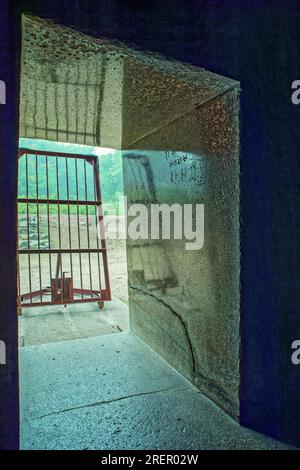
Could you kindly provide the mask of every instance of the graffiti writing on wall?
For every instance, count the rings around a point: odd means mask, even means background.
[[[203,184],[204,180],[204,172],[203,163],[199,157],[188,154],[176,152],[166,151],[164,154],[165,159],[168,163],[171,172],[170,177],[171,183],[175,184],[182,183],[190,183],[199,185]]]

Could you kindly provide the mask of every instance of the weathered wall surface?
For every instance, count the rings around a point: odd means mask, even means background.
[[[124,61],[123,82],[123,93],[122,148],[131,147],[150,133],[158,130],[164,125],[180,117],[221,93],[237,85],[236,81],[187,64],[164,59],[155,54],[132,52]]]
[[[240,374],[239,367],[240,323],[239,300],[239,170],[238,147],[238,90],[235,89],[215,98],[139,141],[124,153],[124,187],[129,203],[143,203],[149,207],[150,203],[183,204],[205,204],[205,239],[203,249],[188,252],[185,248],[186,239],[176,240],[132,240],[127,240],[131,328],[169,362],[205,393],[236,418],[239,414],[239,394]],[[123,103],[126,113],[126,99]]]
[[[170,121],[235,85],[234,81],[191,65],[166,60],[160,56],[142,53],[117,42],[110,42],[105,39],[96,39],[91,36],[80,34],[69,28],[65,28],[40,18],[24,15],[22,19],[22,47],[20,109],[20,137],[34,138],[115,148],[124,148]],[[126,107],[122,106],[125,95]]]
[[[22,74],[20,100],[20,137],[34,138],[98,146],[120,148],[122,140],[122,99],[123,77],[123,60],[115,50],[111,50],[107,43],[92,41],[87,37],[38,19],[23,16]]]

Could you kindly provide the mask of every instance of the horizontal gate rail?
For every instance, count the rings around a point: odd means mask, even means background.
[[[33,204],[31,203],[45,204],[56,205],[54,204],[65,205],[78,205],[87,206],[85,205],[92,206],[99,206],[99,201],[92,201],[76,200],[70,199],[72,200],[51,199],[39,198],[35,198],[31,197],[33,198],[18,198],[18,202],[21,203],[26,203]]]
[[[89,162],[90,163],[94,163],[92,162],[97,161],[97,156],[93,155],[87,155],[64,152],[60,152],[50,151],[21,148],[19,149],[18,158],[19,158],[26,154],[31,155],[43,156],[69,158],[73,158],[85,160]]]
[[[82,253],[80,254],[89,253],[104,253],[105,251],[104,249],[100,248],[94,248],[86,249],[83,248],[79,249],[19,249],[19,254],[70,254]]]

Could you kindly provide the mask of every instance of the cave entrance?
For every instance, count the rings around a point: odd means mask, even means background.
[[[111,225],[124,224],[124,212],[119,200],[123,193],[122,164],[120,152],[109,149],[102,149],[76,145],[63,144],[33,139],[21,139],[19,144],[26,145],[30,148],[20,147],[19,154],[18,201],[18,299],[19,321],[19,342],[21,346],[28,346],[66,340],[71,340],[128,330],[126,258],[125,240],[121,240],[111,229]],[[105,218],[108,218],[109,246],[111,264],[109,268],[107,254],[107,242],[105,234]],[[113,279],[114,298],[111,303],[110,274],[109,270]],[[102,199],[100,185],[102,179],[104,188],[104,202]],[[100,313],[97,308],[103,309],[105,304],[105,310]]]
[[[31,401],[33,387],[36,397],[45,396],[51,382],[54,388],[44,404],[57,413],[64,408],[81,407],[97,402],[99,390],[113,392],[118,400],[120,383],[125,397],[133,387],[141,395],[156,387],[160,377],[149,371],[147,362],[131,367],[133,357],[138,358],[137,337],[141,339],[206,395],[238,420],[240,405],[240,295],[239,204],[239,83],[195,67],[131,49],[124,45],[88,36],[41,19],[24,16],[20,113],[20,138],[43,139],[52,142],[117,150],[122,157],[126,215],[133,205],[143,204],[148,209],[154,204],[205,205],[204,244],[194,251],[186,249],[188,239],[175,237],[144,240],[126,239],[130,334],[110,335],[109,342],[93,341],[93,355],[88,355],[89,347],[81,347],[75,353],[84,360],[87,368],[72,372],[72,386],[80,382],[83,392],[79,397],[72,393],[72,404],[54,375],[58,367],[63,381],[69,367],[70,347],[63,362],[61,348],[69,342],[61,343],[58,351],[54,344],[56,369],[49,354],[44,364],[45,370],[52,366],[53,375],[48,374],[49,383],[40,378],[35,357],[44,361],[44,350],[21,349],[21,372],[25,386],[21,387],[23,409],[35,408]],[[124,358],[131,358],[121,364],[120,381],[110,374],[109,388],[99,375],[112,362],[116,363],[124,343]],[[47,416],[47,410],[33,409],[32,426],[36,416]],[[114,288],[108,243],[108,260],[113,298]],[[29,380],[36,373],[39,378],[38,385]],[[101,355],[101,347],[108,349],[108,356]],[[141,371],[146,371],[145,381],[140,381]],[[85,370],[90,374],[82,384]],[[97,387],[89,385],[97,377]],[[37,398],[33,403],[38,404],[42,401]]]

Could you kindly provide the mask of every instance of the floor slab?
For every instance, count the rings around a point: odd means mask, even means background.
[[[92,337],[124,331],[128,331],[129,327],[129,320],[128,305],[115,296],[111,301],[105,302],[104,308],[100,311],[96,302],[70,304],[65,307],[62,305],[41,307],[23,308],[22,314],[19,318],[19,346],[27,346]]]
[[[118,333],[99,337],[20,348],[21,410],[21,444],[24,449],[285,449],[285,445],[240,426],[213,403],[204,396],[138,338],[129,333]]]

